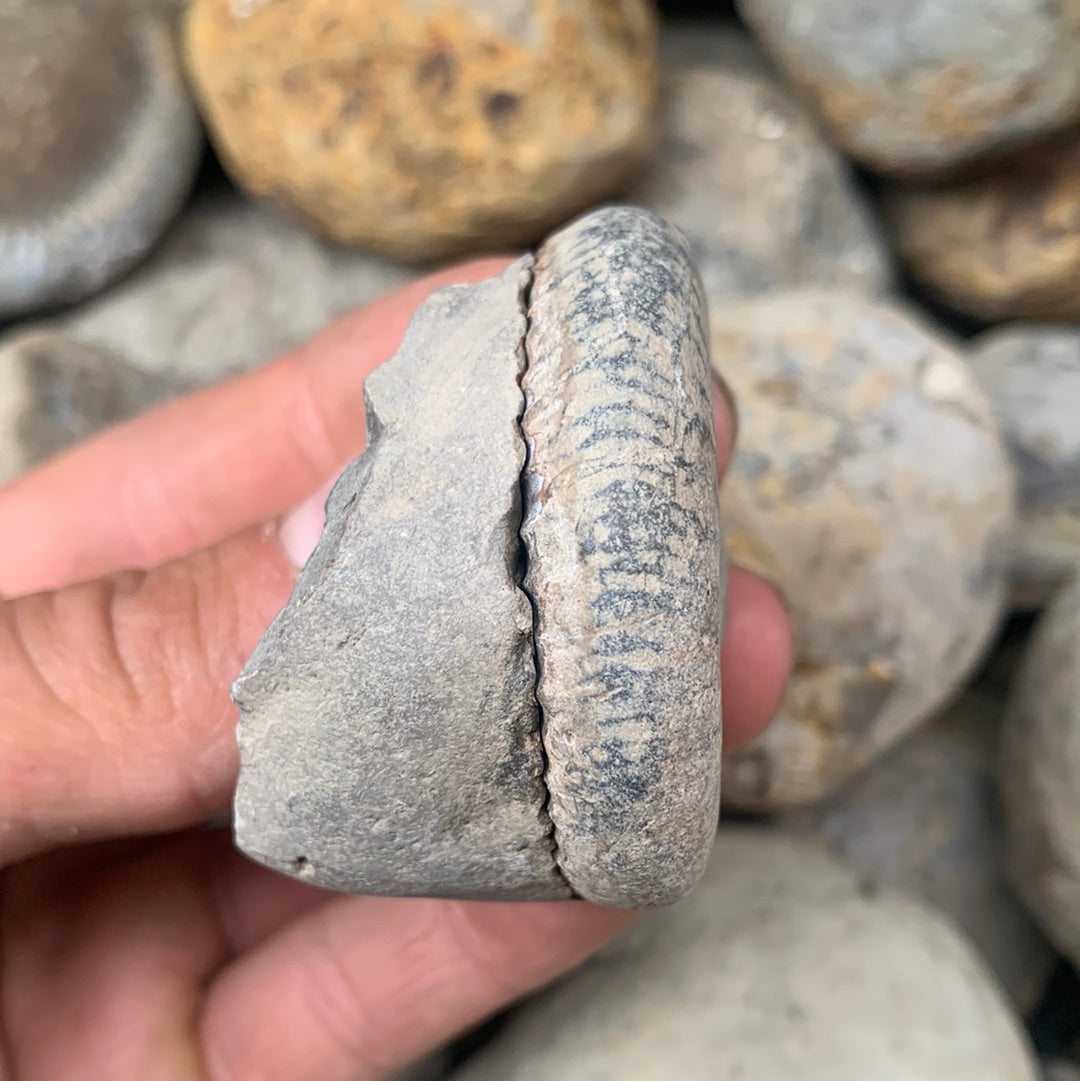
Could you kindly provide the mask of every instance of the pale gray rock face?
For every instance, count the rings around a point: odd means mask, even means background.
[[[33,466],[112,425],[126,419],[177,393],[180,388],[160,377],[134,369],[104,351],[84,345],[53,329],[38,327],[9,335],[0,345],[0,483],[6,483]]]
[[[321,885],[356,892],[551,899],[571,893],[556,867],[544,786],[529,601],[517,582],[524,446],[519,427],[529,260],[522,260],[488,284],[439,290],[418,310],[394,359],[374,372],[365,383],[370,450],[350,465],[329,496],[326,529],[287,606],[267,631],[233,690],[240,712],[241,771],[235,802],[235,831],[241,848],[263,862]]]
[[[970,938],[1021,1012],[1026,1013],[1036,1005],[1055,962],[1055,954],[1022,905],[1006,875],[1002,822],[996,787],[997,740],[1003,705],[1001,698],[977,683],[924,727],[915,732],[817,809],[783,816],[786,828],[821,835],[842,858],[873,880],[905,890],[946,915]]]
[[[646,914],[632,930],[549,991],[521,1006],[493,1041],[453,1075],[455,1081],[789,1081],[1033,1081],[1037,1075],[1023,1033],[981,961],[951,925],[921,905],[887,889],[875,889],[820,848],[767,830],[721,829],[706,878],[690,896],[668,909]]]
[[[1075,570],[1080,558],[1080,332],[1075,328],[1014,325],[987,332],[972,343],[971,365],[990,398],[1019,476],[1019,507],[1013,559],[1013,602],[1023,606],[1044,604]]]
[[[1080,786],[1076,783],[1080,764],[1080,583],[1075,581],[1060,592],[1041,619],[1015,683],[1003,735],[1001,762],[1007,845],[1013,881],[1052,940],[1076,964],[1080,963]]]
[[[590,214],[545,242],[535,262],[525,258],[492,282],[438,291],[418,311],[397,354],[367,383],[369,449],[348,468],[329,498],[327,527],[287,606],[264,636],[233,690],[240,709],[241,774],[235,802],[237,842],[253,858],[314,883],[355,892],[517,899],[579,896],[628,907],[665,903],[686,891],[702,873],[718,810],[720,737],[719,644],[725,597],[702,290],[680,237],[648,212],[620,206]]]
[[[63,319],[63,325],[82,341],[113,351],[136,366],[200,382],[212,381],[272,360],[307,341],[334,318],[416,279],[416,273],[381,259],[321,242],[306,231],[231,191],[206,196],[190,207],[151,258],[130,276]]]
[[[200,124],[186,91],[168,21],[159,14],[103,0],[0,0],[0,183],[0,318],[78,300],[96,291],[131,267],[156,241],[187,195],[203,146]]]
[[[741,408],[739,444],[720,496],[731,558],[777,583],[789,602],[796,631],[797,661],[779,716],[752,745],[732,756],[725,775],[725,803],[749,809],[773,810],[820,800],[927,718],[964,682],[1001,616],[1008,568],[1008,541],[1013,522],[1013,475],[988,402],[960,353],[898,307],[842,293],[802,292],[735,304],[716,304],[710,311],[713,362],[732,387]]]
[[[550,812],[561,868],[583,897],[606,904],[641,906],[666,903],[682,895],[703,873],[719,807],[721,728],[719,654],[724,594],[705,302],[685,244],[663,221],[635,209],[617,208],[585,217],[544,244],[538,256],[530,310],[523,430],[530,449],[524,482],[529,501],[522,531],[527,551],[526,585],[537,611],[538,696],[542,708]]]
[[[886,250],[839,154],[830,148],[806,113],[781,84],[748,36],[733,27],[695,25],[667,31],[661,39],[662,81],[662,139],[649,174],[633,191],[633,200],[652,209],[685,232],[709,297],[758,295],[786,287],[843,285],[869,293],[885,292],[891,278]]]
[[[884,171],[935,172],[988,153],[1000,152],[1080,119],[1080,10],[1074,0],[928,0],[922,3],[888,0],[736,0],[740,12],[794,84],[813,102],[838,144],[870,166]]]

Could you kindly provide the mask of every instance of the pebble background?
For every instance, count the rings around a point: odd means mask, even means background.
[[[0,480],[7,482],[53,453],[161,400],[275,359],[342,314],[455,257],[530,246],[587,207],[622,199],[650,207],[684,230],[707,289],[714,365],[732,384],[742,409],[738,451],[721,498],[731,555],[772,579],[787,593],[799,637],[796,672],[777,725],[727,766],[724,824],[706,882],[680,905],[654,912],[588,966],[417,1067],[416,1078],[605,1080],[1062,1081],[1080,1076],[1080,588],[1073,580],[1080,555],[1080,10],[1074,0],[747,0],[710,4],[616,0],[0,0]]]

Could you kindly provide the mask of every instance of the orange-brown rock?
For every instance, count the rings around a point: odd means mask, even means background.
[[[948,305],[986,320],[1013,318],[1072,320],[1080,319],[1080,137],[1020,159],[1008,169],[963,183],[931,188],[895,188],[887,197],[887,210],[896,244],[912,274]]]
[[[244,187],[297,213],[326,235],[407,259],[432,259],[466,251],[524,243],[588,205],[618,194],[636,173],[651,149],[656,79],[656,21],[647,0],[231,0],[193,0],[186,23],[185,44],[188,67],[214,142],[227,168]]]

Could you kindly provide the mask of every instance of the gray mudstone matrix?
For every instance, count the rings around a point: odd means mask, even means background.
[[[705,307],[701,285],[682,235],[647,210],[612,206],[582,216],[491,281],[438,290],[418,309],[394,358],[369,377],[365,386],[369,448],[349,466],[329,497],[325,532],[286,606],[263,637],[235,685],[242,767],[234,806],[237,844],[259,862],[321,885],[350,892],[528,900],[582,897],[612,906],[643,907],[674,902],[702,877],[715,831],[720,792],[719,648],[725,602]]]

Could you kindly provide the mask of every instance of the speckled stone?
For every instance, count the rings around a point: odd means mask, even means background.
[[[616,208],[587,215],[541,247],[531,299],[522,427],[530,452],[523,480],[528,499],[522,532],[527,554],[525,584],[535,604],[537,657],[549,804],[560,866],[579,894],[595,902],[639,907],[670,902],[688,891],[704,871],[719,808],[721,731],[719,659],[725,588],[704,297],[685,242],[662,221],[637,209]]]
[[[425,260],[467,251],[530,242],[573,214],[618,192],[642,166],[652,146],[656,72],[656,26],[651,4],[644,0],[315,0],[286,4],[248,0],[192,0],[186,34],[188,65],[219,153],[231,173],[250,191],[273,198],[329,236],[405,258]]]
[[[1003,734],[1001,764],[1008,854],[1013,881],[1053,941],[1076,964],[1080,964],[1080,786],[1076,783],[1080,764],[1080,582],[1074,582],[1060,592],[1041,619],[1015,683]]]
[[[840,156],[830,148],[802,108],[783,87],[750,39],[733,26],[692,24],[666,30],[661,39],[662,81],[661,143],[648,175],[633,191],[633,200],[654,210],[685,232],[710,298],[753,296],[786,287],[843,285],[869,293],[883,293],[890,283],[889,261],[881,237]]]
[[[1026,607],[1044,604],[1080,564],[1080,333],[1080,329],[1018,324],[986,332],[972,343],[970,358],[975,375],[989,395],[1017,471],[1019,482],[1019,511],[1013,546],[1012,603]]]
[[[1007,879],[1001,817],[996,785],[997,741],[1004,700],[980,682],[818,808],[784,816],[783,823],[789,829],[820,834],[848,862],[872,880],[903,889],[945,914],[967,935],[1001,982],[1019,1011],[1026,1014],[1035,1007],[1056,961],[1055,953],[1024,908]]]
[[[548,240],[541,249],[489,283],[439,290],[417,310],[398,353],[366,382],[369,449],[347,469],[329,498],[326,530],[286,607],[266,632],[233,689],[240,712],[241,771],[234,809],[238,844],[254,859],[320,885],[355,892],[527,900],[577,896],[633,908],[670,902],[702,874],[718,811],[720,750],[719,647],[725,597],[703,296],[683,240],[662,221],[640,209],[617,207],[591,213]]]
[[[936,172],[987,154],[999,153],[1080,119],[1080,12],[1074,0],[926,0],[920,3],[886,0],[736,0],[741,13],[795,85],[811,100],[838,144],[871,167],[885,171]]]
[[[60,0],[0,0],[0,171],[0,320],[84,298],[128,270],[156,241],[187,195],[202,151],[201,129],[184,85],[166,19],[147,11],[130,11],[120,2]]]
[[[1020,156],[1008,167],[966,182],[934,187],[894,187],[885,193],[885,212],[894,242],[912,275],[946,305],[987,321],[1010,319],[1080,320],[1080,139],[1058,140],[1052,149]]]
[[[233,193],[221,192],[205,196],[188,210],[157,251],[129,277],[63,318],[62,326],[81,341],[115,353],[137,367],[200,382],[212,381],[272,360],[303,343],[340,314],[371,301],[414,279],[417,275],[394,263],[320,242],[303,229]]]
[[[57,331],[46,328],[21,329],[0,339],[0,483],[4,483],[66,448],[179,392],[181,388],[158,376],[133,369],[105,351],[82,344]]]
[[[550,990],[519,1007],[488,1044],[452,1076],[459,1081],[793,1081],[1036,1081],[1035,1067],[1022,1030],[988,972],[960,934],[931,910],[890,890],[876,888],[815,845],[763,830],[722,829],[704,882],[678,905],[645,915],[628,933]]]
[[[820,800],[932,714],[966,679],[1001,615],[1008,565],[1008,535],[1013,523],[1013,477],[988,401],[959,353],[899,308],[842,293],[805,292],[712,307],[712,358],[735,392],[741,413],[739,445],[720,499],[732,558],[778,583],[791,606],[798,646],[795,670],[778,718],[750,747],[733,755],[726,773],[725,801],[742,808],[773,809]]]

